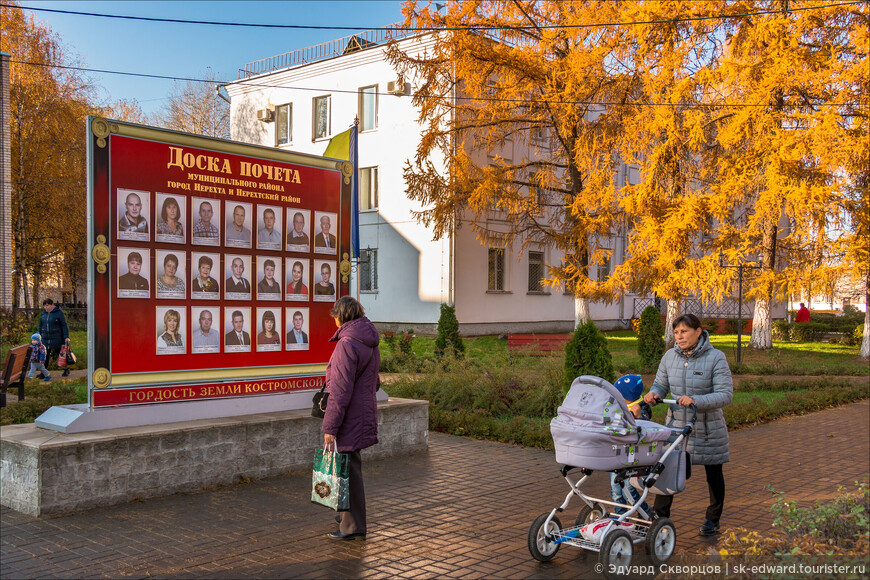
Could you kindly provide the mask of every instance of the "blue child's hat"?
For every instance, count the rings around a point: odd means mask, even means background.
[[[636,374],[631,375],[626,375],[618,379],[614,385],[626,401],[634,401],[641,396],[644,388],[641,376]]]
[[[35,333],[31,335],[31,340],[35,340],[41,342],[41,336],[39,333]]]

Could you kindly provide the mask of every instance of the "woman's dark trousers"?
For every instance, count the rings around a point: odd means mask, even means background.
[[[343,533],[366,533],[366,513],[365,496],[360,450],[349,453],[349,495],[350,511],[346,512],[342,512],[342,519],[338,530]]]
[[[715,522],[719,522],[724,507],[725,487],[723,471],[723,464],[705,465],[706,476],[709,490],[710,504],[707,508],[706,513],[706,519]],[[654,504],[654,508],[657,514],[664,517],[670,517],[670,510],[674,495],[657,495]]]

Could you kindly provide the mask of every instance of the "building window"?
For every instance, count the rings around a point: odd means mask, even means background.
[[[544,277],[544,252],[529,251],[528,256],[529,261],[528,278],[528,292],[539,293],[544,292],[542,281]]]
[[[276,109],[276,146],[285,145],[292,142],[292,104],[279,105]]]
[[[315,97],[313,103],[314,108],[313,121],[313,139],[317,139],[329,137],[331,133],[331,96]]]
[[[365,210],[376,209],[378,206],[378,167],[360,168],[359,179],[359,210]]]
[[[377,249],[360,250],[360,260],[358,266],[360,291],[365,292],[378,291],[377,261]]]
[[[600,282],[606,281],[610,275],[610,270],[611,260],[609,256],[607,257],[603,257],[599,262],[597,268],[597,280]]]
[[[504,250],[500,248],[490,248],[488,254],[488,291],[504,291],[504,281],[505,275],[504,270],[505,266],[504,255]]]
[[[360,127],[362,131],[367,131],[377,129],[378,97],[377,85],[359,88],[359,107]]]

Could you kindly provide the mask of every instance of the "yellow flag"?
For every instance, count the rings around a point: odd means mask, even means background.
[[[352,128],[346,131],[334,136],[329,142],[323,156],[336,159],[346,160],[350,160],[350,137]]]

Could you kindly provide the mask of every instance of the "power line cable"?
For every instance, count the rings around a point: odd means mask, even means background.
[[[868,3],[868,0],[854,0],[847,2],[790,8],[783,10],[768,10],[728,15],[716,15],[642,21],[608,22],[564,25],[560,24],[548,25],[504,26],[423,27],[388,26],[371,28],[370,30],[413,32],[446,31],[478,31],[560,29],[579,29],[593,27],[627,26],[702,21],[722,19],[731,19],[815,10]],[[31,7],[0,3],[0,7],[63,14],[104,18],[165,23],[236,27],[302,30],[360,30],[359,26],[336,26],[260,23],[247,23],[212,21],[204,21],[109,14]]]
[[[29,61],[9,60],[10,63],[51,68],[55,68],[102,74],[109,74],[157,79],[211,84],[221,86],[233,83],[242,84],[247,87],[266,88],[275,88],[301,91],[338,93],[345,94],[358,94],[358,90],[312,87],[290,86],[279,84],[260,83],[243,80],[225,82],[214,79],[200,79],[194,78],[110,70],[42,63]],[[611,107],[638,107],[642,106],[685,107],[686,103],[678,103],[636,102],[628,103],[622,102],[562,100],[556,100],[548,99],[547,102],[555,104],[566,104]],[[540,101],[540,99],[531,99],[496,97],[429,96],[428,98],[451,99],[459,101],[484,102],[501,102],[519,104],[532,104]],[[698,103],[690,107],[711,107],[715,108],[756,107],[764,108],[769,107],[770,103],[712,103],[708,104]],[[856,105],[856,103],[812,103],[811,107],[842,107]],[[392,96],[391,93],[377,92],[378,96]],[[795,104],[797,108],[811,106],[805,104],[801,105]]]

